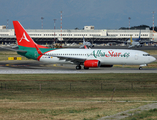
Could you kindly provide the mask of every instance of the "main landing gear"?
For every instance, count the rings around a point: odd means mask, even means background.
[[[78,64],[76,67],[76,70],[80,70],[81,68],[80,64],[79,66]]]
[[[78,64],[76,67],[76,70],[80,70],[81,68],[80,64],[79,66]],[[88,70],[90,68],[88,67],[84,67],[85,70]]]

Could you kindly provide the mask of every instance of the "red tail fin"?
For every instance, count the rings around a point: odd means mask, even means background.
[[[47,48],[47,47],[39,45],[36,44],[33,40],[28,34],[23,27],[18,21],[13,21],[13,23],[15,31],[16,37],[18,44],[18,45],[26,47],[30,47],[35,48],[36,46],[36,45],[40,48]]]
[[[87,47],[88,46],[84,45],[84,48],[87,49]]]

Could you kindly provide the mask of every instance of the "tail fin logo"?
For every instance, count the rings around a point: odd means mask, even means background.
[[[19,42],[23,41],[21,40],[27,40],[25,41],[30,42],[27,38],[25,34],[25,32],[24,32],[22,37],[21,38]]]

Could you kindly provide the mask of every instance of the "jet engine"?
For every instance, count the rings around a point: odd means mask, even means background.
[[[86,60],[84,63],[84,67],[86,68],[93,67],[100,67],[100,61],[98,60]]]

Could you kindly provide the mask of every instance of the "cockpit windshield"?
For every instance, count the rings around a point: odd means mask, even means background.
[[[150,56],[150,54],[143,54],[143,56]]]

